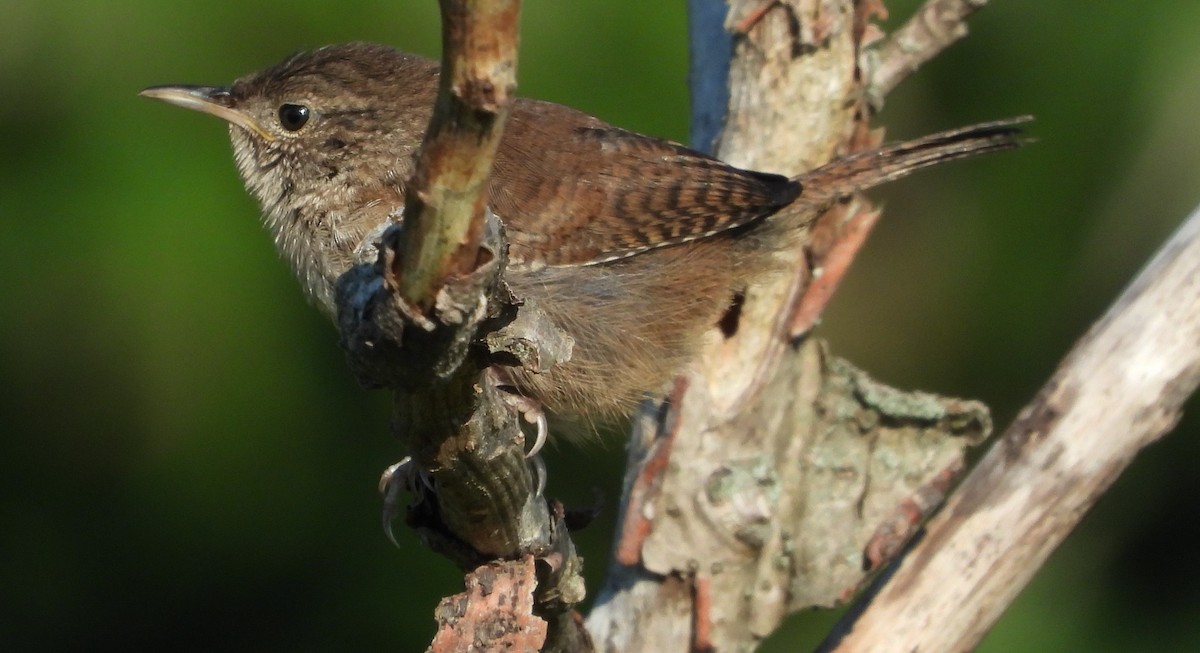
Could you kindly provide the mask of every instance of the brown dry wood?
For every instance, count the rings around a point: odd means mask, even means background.
[[[532,653],[540,650],[546,638],[546,623],[532,615],[532,595],[536,583],[535,564],[531,555],[515,561],[497,561],[480,566],[466,575],[464,592],[443,599],[434,613],[440,627],[428,653],[457,653],[485,644],[492,650],[502,650],[514,653]]]
[[[408,224],[394,267],[402,296],[411,304],[429,309],[439,285],[452,276],[468,274],[476,268],[477,249],[482,237],[486,185],[516,88],[517,37],[520,0],[441,0],[443,39],[442,72],[435,111],[417,157],[417,165],[406,192],[405,220]]]

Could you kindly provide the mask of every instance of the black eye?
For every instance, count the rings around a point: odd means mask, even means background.
[[[306,106],[297,104],[285,103],[280,106],[278,113],[279,120],[281,125],[285,130],[292,131],[297,131],[303,127],[307,122],[310,116],[310,109]]]

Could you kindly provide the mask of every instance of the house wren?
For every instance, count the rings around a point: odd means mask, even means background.
[[[559,416],[588,423],[627,413],[644,391],[656,389],[695,355],[704,334],[728,308],[736,291],[777,270],[779,250],[800,245],[808,224],[839,199],[937,163],[1018,146],[1018,119],[982,124],[846,156],[794,178],[738,169],[677,144],[624,130],[564,106],[521,98],[514,103],[495,162],[488,190],[489,205],[506,226],[510,250],[507,281],[516,295],[533,301],[576,341],[570,361],[542,374],[511,373],[518,390]],[[334,282],[404,205],[405,185],[433,109],[439,74],[438,63],[375,44],[333,45],[295,56],[225,87],[165,86],[146,89],[141,94],[226,119],[237,165],[248,191],[261,203],[265,225],[312,301],[328,315],[334,315]]]

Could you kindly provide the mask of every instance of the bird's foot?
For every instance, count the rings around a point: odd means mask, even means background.
[[[379,483],[379,490],[384,500],[382,519],[385,535],[395,546],[399,546],[392,530],[392,524],[399,515],[401,503],[400,496],[402,491],[407,491],[422,499],[427,491],[432,492],[434,488],[431,479],[423,470],[418,469],[411,456],[407,456],[398,462],[386,468],[382,474]]]
[[[546,443],[548,435],[548,422],[540,403],[534,399],[514,392],[506,391],[502,395],[506,403],[522,417],[524,421],[535,426],[535,432],[532,445],[524,456],[529,462],[534,480],[536,496],[542,496],[545,488],[547,473],[544,462],[538,454]]]

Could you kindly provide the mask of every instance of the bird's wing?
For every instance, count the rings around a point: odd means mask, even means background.
[[[623,130],[563,106],[522,99],[515,105],[499,149],[489,193],[491,207],[508,229],[511,263],[526,266],[558,266],[595,264],[632,256],[652,249],[691,241],[752,223],[792,202],[800,192],[800,183],[782,176],[741,170],[677,144]]]

